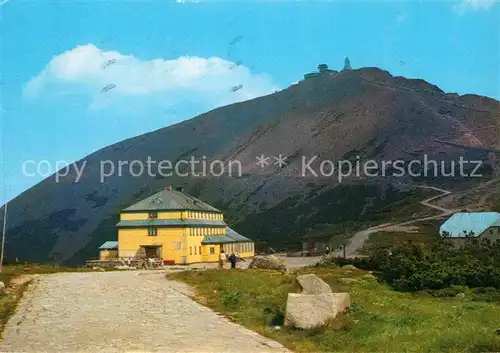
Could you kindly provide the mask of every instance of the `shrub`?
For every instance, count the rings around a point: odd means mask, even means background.
[[[221,294],[221,299],[222,303],[226,308],[237,307],[240,302],[242,298],[242,292],[229,290],[230,291],[223,291]]]
[[[487,287],[500,290],[500,246],[486,247],[480,247],[466,246],[460,249],[452,247],[443,242],[431,248],[412,245],[407,245],[395,248],[390,252],[375,254],[369,259],[353,265],[362,268],[367,267],[378,272],[380,277],[396,289],[406,291],[434,290],[438,291],[456,286],[466,286],[470,288]],[[437,295],[451,295],[453,290],[438,292]]]

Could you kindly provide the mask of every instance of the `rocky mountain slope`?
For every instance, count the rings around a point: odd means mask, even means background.
[[[188,192],[225,211],[228,223],[244,235],[279,247],[296,245],[299,238],[319,227],[341,226],[355,222],[375,220],[387,216],[410,198],[419,197],[417,191],[409,191],[406,185],[428,183],[454,189],[466,188],[491,179],[498,170],[500,119],[498,101],[482,96],[449,94],[424,81],[391,76],[388,72],[375,68],[365,68],[357,70],[334,72],[301,82],[274,94],[219,108],[189,120],[103,148],[76,163],[85,168],[78,183],[74,172],[57,182],[53,176],[28,190],[9,203],[9,220],[5,256],[45,262],[52,253],[58,253],[61,261],[76,263],[96,254],[96,247],[105,240],[116,239],[115,225],[119,210],[157,191],[168,184],[183,184]],[[309,166],[319,175],[322,160],[343,160],[403,160],[406,167],[411,160],[424,158],[425,153],[427,158],[446,162],[448,172],[452,161],[458,161],[461,156],[466,160],[482,160],[482,178],[446,177],[438,175],[393,177],[394,170],[389,164],[376,170],[386,172],[386,176],[370,177],[365,175],[346,177],[340,184],[336,174],[317,176],[310,172],[302,173],[304,163],[316,158]],[[242,175],[162,177],[153,163],[152,173],[145,172],[140,176],[137,167],[130,172],[127,164],[118,176],[118,161],[169,161],[173,164],[193,158],[199,161],[240,161],[242,168]],[[111,162],[116,166],[115,173],[101,182],[101,162],[108,173]],[[270,157],[270,164],[262,168],[256,164],[256,156]],[[287,156],[286,165],[275,166],[273,156]],[[470,173],[475,166],[469,164],[464,170]],[[179,171],[187,171],[184,164]]]

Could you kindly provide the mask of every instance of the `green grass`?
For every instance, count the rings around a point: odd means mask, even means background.
[[[178,280],[190,284],[195,288],[199,302],[253,330],[278,341],[296,352],[475,352],[500,351],[500,336],[495,331],[500,329],[500,306],[492,303],[474,301],[470,298],[436,298],[426,294],[413,294],[397,292],[373,279],[365,279],[366,272],[359,270],[348,271],[341,269],[307,268],[297,273],[315,273],[329,284],[334,292],[350,292],[353,304],[347,314],[328,324],[325,328],[303,331],[283,327],[276,331],[273,326],[282,324],[286,303],[287,293],[297,291],[293,275],[282,275],[276,272],[261,270],[244,270],[228,271],[212,270],[196,272],[190,271],[166,275],[168,279]],[[355,278],[355,282],[351,284],[341,284],[340,278]]]
[[[43,274],[47,274],[61,272],[89,271],[89,269],[81,268],[83,269],[69,268],[58,268],[46,265],[28,264],[26,265],[9,265],[3,266],[2,273],[0,273],[0,280],[5,284],[7,291],[0,293],[0,334],[2,333],[5,325],[14,313],[21,298],[29,283],[25,283],[21,285],[12,286],[12,280],[17,277],[22,275]]]

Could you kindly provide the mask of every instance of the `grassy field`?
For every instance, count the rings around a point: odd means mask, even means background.
[[[9,319],[14,313],[18,303],[29,283],[27,282],[20,285],[13,285],[12,280],[17,277],[24,275],[43,274],[62,272],[89,271],[89,269],[63,268],[57,268],[52,266],[32,264],[25,265],[9,265],[3,266],[2,273],[0,273],[0,280],[6,285],[6,291],[0,294],[0,335],[5,325]]]
[[[329,283],[335,293],[347,291],[351,294],[353,304],[348,313],[332,322],[327,327],[310,331],[302,331],[283,327],[278,330],[274,327],[282,325],[287,293],[298,291],[293,276],[264,270],[225,270],[191,271],[166,275],[168,279],[178,280],[190,284],[195,288],[199,302],[253,330],[278,341],[296,352],[471,352],[500,352],[500,305],[492,303],[473,301],[472,297],[458,298],[436,298],[426,294],[413,294],[397,292],[369,277],[366,272],[359,270],[316,268],[301,269],[298,273],[314,273]],[[353,278],[353,283],[347,284],[345,278]]]

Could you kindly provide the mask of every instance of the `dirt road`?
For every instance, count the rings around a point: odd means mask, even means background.
[[[229,321],[207,308],[193,301],[179,290],[180,284],[166,280],[162,272],[127,271],[129,272],[63,273],[38,277],[24,296],[17,312],[7,324],[0,347],[1,352],[207,352],[287,352],[281,345]]]
[[[381,231],[398,231],[398,229],[417,222],[442,218],[451,214],[456,211],[431,204],[431,202],[451,194],[449,191],[431,186],[416,186],[416,187],[435,190],[441,192],[441,195],[434,196],[420,202],[421,205],[435,209],[441,212],[440,214],[433,216],[423,217],[400,223],[394,225],[389,223],[369,228],[356,233],[351,239],[349,244],[346,247],[346,255],[351,257],[357,255],[358,251],[361,249],[364,242],[368,238],[370,234]],[[343,255],[342,251],[338,251],[335,256],[341,256]]]

